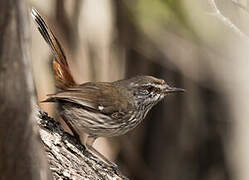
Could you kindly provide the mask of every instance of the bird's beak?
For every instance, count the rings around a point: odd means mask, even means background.
[[[185,89],[172,87],[167,87],[165,90],[165,94],[173,93],[184,92],[185,92]]]

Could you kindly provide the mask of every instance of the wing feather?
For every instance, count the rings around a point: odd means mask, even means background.
[[[111,114],[119,112],[121,113],[129,107],[129,103],[126,98],[124,98],[122,94],[115,88],[109,83],[99,82],[97,83],[89,82],[84,84],[69,88],[66,90],[59,92],[55,94],[49,95],[48,94],[49,98],[42,102],[54,102],[59,101],[67,103],[67,102],[72,103],[74,103],[83,107],[84,108],[90,109],[106,114]]]

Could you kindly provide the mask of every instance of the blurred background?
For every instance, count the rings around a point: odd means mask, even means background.
[[[203,0],[199,1],[189,0],[71,0],[64,1],[60,0],[48,1],[30,0],[30,5],[36,8],[46,20],[62,44],[69,62],[75,80],[79,83],[90,81],[111,81],[143,74],[165,79],[170,85],[183,88],[188,91],[184,94],[170,96],[153,108],[143,122],[133,131],[121,137],[105,139],[100,137],[94,145],[98,150],[117,163],[123,173],[131,179],[140,180],[158,179],[163,180],[247,180],[249,176],[249,117],[249,62],[248,58],[249,52],[249,0]],[[32,57],[38,101],[46,99],[46,95],[56,92],[51,67],[52,54],[47,45],[31,22],[32,42]],[[52,116],[56,117],[55,109],[53,104],[40,104],[40,106]]]

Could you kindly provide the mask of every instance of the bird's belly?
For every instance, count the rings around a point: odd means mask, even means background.
[[[137,119],[138,118],[137,114],[134,114],[127,119],[127,118],[119,120],[115,119],[113,119],[109,116],[104,114],[90,111],[80,108],[73,108],[73,111],[70,107],[70,109],[64,109],[63,114],[66,119],[70,122],[76,131],[80,134],[84,132],[85,133],[99,137],[110,137],[122,135],[133,129],[142,121]]]

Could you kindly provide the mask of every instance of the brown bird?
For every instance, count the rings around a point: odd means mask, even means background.
[[[42,102],[56,102],[60,104],[59,116],[65,121],[72,131],[77,139],[80,140],[80,135],[84,132],[88,134],[86,142],[86,147],[94,153],[113,166],[113,163],[112,163],[96,150],[92,146],[97,137],[110,137],[122,135],[133,129],[143,120],[150,109],[170,93],[183,92],[185,89],[170,87],[164,80],[149,76],[138,76],[128,79],[120,80],[112,82],[89,82],[82,84],[76,84],[70,72],[66,58],[60,44],[52,32],[48,27],[43,19],[35,9],[32,9],[32,16],[40,32],[52,50],[55,57],[53,61],[53,68],[56,81],[56,85],[59,91],[54,94],[48,95],[49,97]]]

